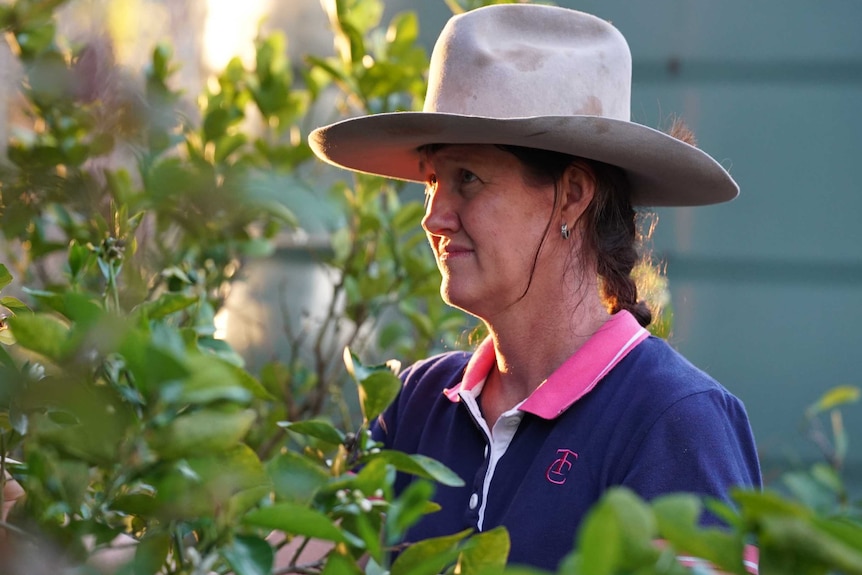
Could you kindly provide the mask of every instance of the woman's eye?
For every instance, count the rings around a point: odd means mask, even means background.
[[[462,171],[461,179],[462,183],[471,183],[478,180],[478,177],[474,173],[467,170]]]

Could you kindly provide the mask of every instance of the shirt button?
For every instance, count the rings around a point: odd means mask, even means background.
[[[477,507],[479,498],[478,497],[477,493],[473,493],[470,498],[469,502],[469,506],[471,510],[473,510]]]
[[[521,419],[514,417],[512,418],[511,418],[507,421],[507,425],[510,427],[517,427]]]

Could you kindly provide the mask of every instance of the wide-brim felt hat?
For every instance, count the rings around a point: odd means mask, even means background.
[[[558,7],[523,4],[507,4],[484,7],[451,18],[442,31],[433,50],[429,72],[429,83],[423,111],[384,113],[347,119],[312,131],[308,140],[315,154],[331,164],[355,171],[410,181],[422,181],[419,148],[429,144],[486,144],[513,145],[561,152],[618,166],[628,175],[634,205],[661,206],[692,206],[719,203],[736,198],[740,189],[726,170],[706,152],[656,129],[630,121],[631,93],[631,54],[624,36],[608,22],[586,13]]]

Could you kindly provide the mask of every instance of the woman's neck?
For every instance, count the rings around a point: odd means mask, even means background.
[[[610,318],[595,289],[576,301],[556,300],[558,305],[549,304],[548,300],[531,302],[526,298],[506,312],[486,323],[495,348],[496,366],[489,375],[482,392],[482,407],[489,425],[493,425],[499,415],[523,401],[590,338]]]

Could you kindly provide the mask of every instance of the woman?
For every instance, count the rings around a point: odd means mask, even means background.
[[[706,154],[677,139],[629,121],[631,61],[627,43],[615,28],[594,16],[562,8],[513,4],[490,6],[455,17],[444,28],[433,52],[424,111],[358,117],[314,131],[309,142],[323,160],[353,170],[426,183],[427,205],[423,224],[442,275],[441,294],[446,302],[483,320],[490,336],[473,353],[451,352],[417,363],[402,373],[404,389],[374,430],[387,447],[427,455],[447,464],[467,482],[463,488],[440,487],[435,497],[443,509],[424,518],[408,535],[409,542],[471,528],[485,530],[504,524],[512,537],[510,561],[554,569],[570,549],[584,514],[609,486],[624,485],[647,498],[679,490],[727,499],[730,487],[760,485],[760,473],[750,426],[741,402],[645,329],[652,314],[639,300],[631,272],[638,259],[635,205],[690,206],[730,201],[739,191],[729,174]]]

